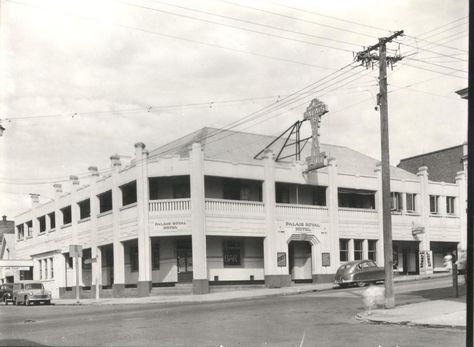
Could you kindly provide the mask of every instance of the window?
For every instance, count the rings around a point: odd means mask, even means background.
[[[290,197],[289,188],[286,186],[282,186],[277,183],[276,186],[276,203],[283,203],[287,204],[290,203]]]
[[[40,233],[44,233],[46,230],[46,216],[42,216],[38,218],[39,226],[39,231]]]
[[[399,212],[402,211],[403,207],[402,198],[402,194],[398,192],[391,192],[391,211],[395,211]]]
[[[89,260],[86,264],[86,260],[92,258],[91,249],[92,248],[87,248],[83,249],[83,255],[81,259],[82,265],[82,269],[85,270],[91,270],[92,268],[92,264]]]
[[[349,260],[349,240],[347,239],[341,239],[339,240],[340,256],[340,260],[341,262],[345,262]]]
[[[189,185],[187,185],[180,183],[176,183],[172,185],[173,193],[173,198],[176,199],[180,199],[189,198],[190,196],[190,189]]]
[[[112,191],[110,190],[100,194],[97,196],[99,200],[99,213],[107,212],[108,211],[112,210]]]
[[[63,218],[63,225],[66,225],[71,223],[72,219],[71,210],[71,206],[68,206],[61,209],[61,210]]]
[[[240,198],[240,187],[239,182],[235,180],[225,179],[224,178],[223,185],[223,199],[239,200]]]
[[[447,214],[455,214],[455,197],[449,196],[447,196],[446,199],[446,210]]]
[[[24,237],[24,225],[22,224],[18,225],[17,226],[17,236],[18,240],[23,239]]]
[[[152,246],[152,270],[159,270],[160,268],[160,244],[158,243],[153,243]]]
[[[50,229],[55,229],[55,213],[53,212],[51,213],[48,214],[48,215],[50,222]]]
[[[430,195],[430,213],[435,214],[439,213],[438,204],[439,196]]]
[[[312,203],[313,205],[322,206],[326,206],[326,187],[314,187],[312,193]]]
[[[137,272],[139,267],[138,262],[138,247],[132,246],[134,247],[130,247],[130,271],[133,272]]]
[[[377,240],[368,240],[368,259],[375,261],[377,261],[376,256],[376,248]]]
[[[359,240],[357,239],[355,240],[354,241],[354,260],[362,260],[363,258],[363,240]]]
[[[54,279],[54,258],[50,258],[50,278],[53,279]]]
[[[133,181],[121,186],[120,187],[122,194],[122,206],[126,206],[137,202],[137,192],[136,181]]]
[[[90,199],[88,199],[78,202],[78,204],[80,212],[80,220],[91,217],[90,216]]]
[[[406,193],[406,208],[407,212],[416,212],[416,194],[410,193]]]
[[[223,254],[224,266],[237,266],[241,265],[241,246],[239,241],[231,240],[225,240],[223,246]]]
[[[351,189],[339,188],[338,191],[338,197],[339,207],[371,209],[375,209],[375,192],[371,191]]]
[[[32,237],[33,235],[33,228],[32,221],[28,221],[27,223],[26,221],[27,231],[27,237]]]

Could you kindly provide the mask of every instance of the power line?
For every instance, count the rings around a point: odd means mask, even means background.
[[[465,80],[467,79],[467,77],[463,77],[451,74],[445,73],[438,71],[422,67],[406,63],[403,64],[403,65],[418,69],[419,69],[431,72],[438,73],[438,74],[450,77],[453,77]]]
[[[341,31],[355,34],[373,38],[377,36],[375,36],[368,34],[355,31],[334,26],[313,21],[307,20],[292,16],[287,15],[280,13],[267,10],[251,6],[241,4],[230,1],[222,0],[217,0],[231,5],[252,10],[257,11],[268,14],[285,18],[294,20],[295,21],[307,23],[311,24],[325,27]]]
[[[180,17],[203,22],[210,24],[223,26],[238,30],[250,32],[270,37],[283,39],[289,41],[300,43],[327,48],[348,52],[352,51],[343,48],[326,45],[310,41],[303,40],[291,38],[288,37],[270,33],[247,28],[239,27],[231,24],[227,24],[196,17],[164,10],[162,10],[150,7],[138,5],[127,4],[127,5],[145,9],[155,11],[162,13]]]
[[[463,70],[454,68],[444,65],[431,62],[427,62],[423,60],[414,58],[407,58],[414,61],[420,62],[431,65],[444,68],[446,69],[450,69],[454,71],[465,72],[463,73],[468,73],[468,71]]]
[[[202,45],[208,47],[221,49],[233,52],[255,56],[284,62],[322,69],[327,70],[334,70],[325,66],[317,65],[308,63],[279,57],[265,54],[228,47],[217,44],[200,41],[187,38],[158,32],[140,28],[130,26],[121,24],[112,24],[123,29],[136,31],[164,38],[182,41],[190,43]],[[18,4],[29,7],[39,9],[45,11],[49,11],[49,9],[42,7],[13,0],[4,0],[11,3]],[[90,21],[97,21],[93,18],[86,17],[68,13],[60,13],[68,16]]]

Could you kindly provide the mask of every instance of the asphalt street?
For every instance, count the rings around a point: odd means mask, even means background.
[[[75,346],[307,346],[463,346],[465,330],[445,328],[435,328],[398,325],[379,325],[360,322],[353,317],[364,309],[361,297],[363,287],[331,290],[313,293],[228,302],[197,304],[98,305],[82,306],[34,306],[28,307],[0,306],[0,345]],[[449,296],[451,291],[449,279],[439,279],[396,284],[396,299],[398,304],[435,299]]]

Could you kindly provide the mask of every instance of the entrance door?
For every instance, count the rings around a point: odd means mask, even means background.
[[[177,259],[178,281],[180,283],[187,283],[192,282],[193,277],[192,258],[192,247],[191,240],[178,240],[177,243]]]
[[[289,244],[289,270],[292,280],[296,283],[304,283],[312,281],[312,266],[311,261],[312,259],[311,246],[310,242],[306,241],[291,241]]]

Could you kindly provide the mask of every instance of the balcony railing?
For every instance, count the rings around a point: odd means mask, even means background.
[[[326,206],[307,205],[299,204],[287,204],[277,203],[276,206],[276,212],[278,216],[289,216],[298,215],[312,217],[328,217],[328,210]]]
[[[351,208],[339,207],[338,211],[340,220],[369,220],[374,221],[378,219],[377,210],[375,209],[371,209]]]
[[[181,212],[190,211],[190,199],[165,199],[161,200],[149,200],[149,212]]]
[[[264,214],[264,206],[263,202],[253,201],[230,200],[222,199],[205,199],[206,209],[207,213],[208,212],[220,214],[232,214],[245,215]]]

